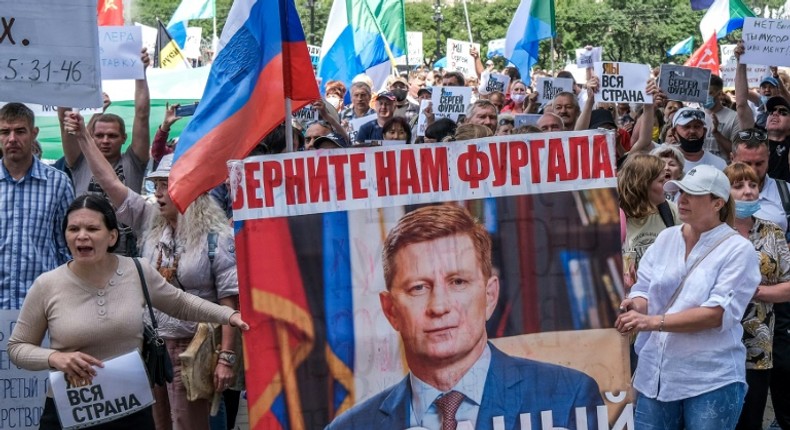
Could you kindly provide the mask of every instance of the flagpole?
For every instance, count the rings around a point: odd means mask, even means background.
[[[550,37],[550,49],[551,69],[551,75],[554,76],[555,67],[554,60],[554,49],[555,51],[554,44],[554,37]]]
[[[216,0],[213,5],[213,26],[212,49],[212,63],[214,58],[216,58],[216,52],[218,43],[217,42],[217,32],[216,9]]]
[[[287,97],[285,99],[285,121],[286,143],[286,153],[294,152],[293,132],[292,117],[292,102],[291,98]]]
[[[466,23],[468,32],[469,40],[470,43],[473,43],[473,39],[472,35],[470,22],[469,15],[468,13],[466,0],[463,0],[463,5],[465,16]]]

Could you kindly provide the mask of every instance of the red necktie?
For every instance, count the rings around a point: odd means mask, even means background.
[[[442,430],[456,430],[457,426],[456,413],[464,398],[462,393],[455,391],[450,391],[436,400],[434,402],[439,410],[442,418]]]

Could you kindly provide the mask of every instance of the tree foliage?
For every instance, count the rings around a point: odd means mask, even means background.
[[[698,26],[705,11],[691,11],[689,0],[555,0],[557,36],[553,41],[555,68],[575,60],[575,49],[588,45],[603,46],[606,60],[644,63],[654,65],[669,61],[666,57],[666,50],[679,41],[695,35],[695,48],[702,44]],[[437,33],[435,0],[404,3],[408,31],[421,31],[423,35],[423,50],[428,63],[444,56],[447,38],[469,40],[462,1],[439,0],[442,20]],[[487,41],[504,38],[520,0],[466,0],[471,26],[472,39],[482,45],[481,50],[484,56],[487,52]],[[308,42],[320,46],[333,0],[295,0]],[[158,17],[166,23],[181,0],[136,0],[132,16],[135,21],[154,26]],[[223,26],[233,0],[216,0],[218,33]],[[541,42],[539,67],[548,68],[552,65],[551,41]],[[745,0],[746,5],[775,8],[782,4],[784,0]],[[203,26],[204,39],[210,40],[212,20],[199,20],[189,24]],[[311,37],[311,9],[313,13],[312,23],[314,30]],[[684,57],[671,59],[682,63]]]

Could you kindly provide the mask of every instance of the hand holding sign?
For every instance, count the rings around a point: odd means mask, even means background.
[[[104,367],[103,362],[90,355],[80,352],[62,352],[56,351],[49,356],[48,363],[51,367],[63,372],[69,380],[84,382],[78,385],[85,385],[90,383],[96,374],[96,371],[93,366]]]

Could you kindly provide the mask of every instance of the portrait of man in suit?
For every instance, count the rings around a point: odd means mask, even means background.
[[[581,372],[559,366],[508,356],[489,343],[485,325],[494,311],[499,295],[499,281],[492,264],[492,243],[487,231],[465,208],[452,204],[423,207],[404,215],[389,233],[384,243],[382,259],[386,290],[380,293],[381,308],[388,321],[401,336],[409,373],[402,381],[339,415],[326,429],[405,429],[414,427],[429,429],[540,429],[542,420],[552,420],[551,426],[577,430],[577,419],[588,421],[586,429],[597,429],[596,406],[603,404],[598,386],[593,379]],[[580,413],[575,408],[585,408]]]

